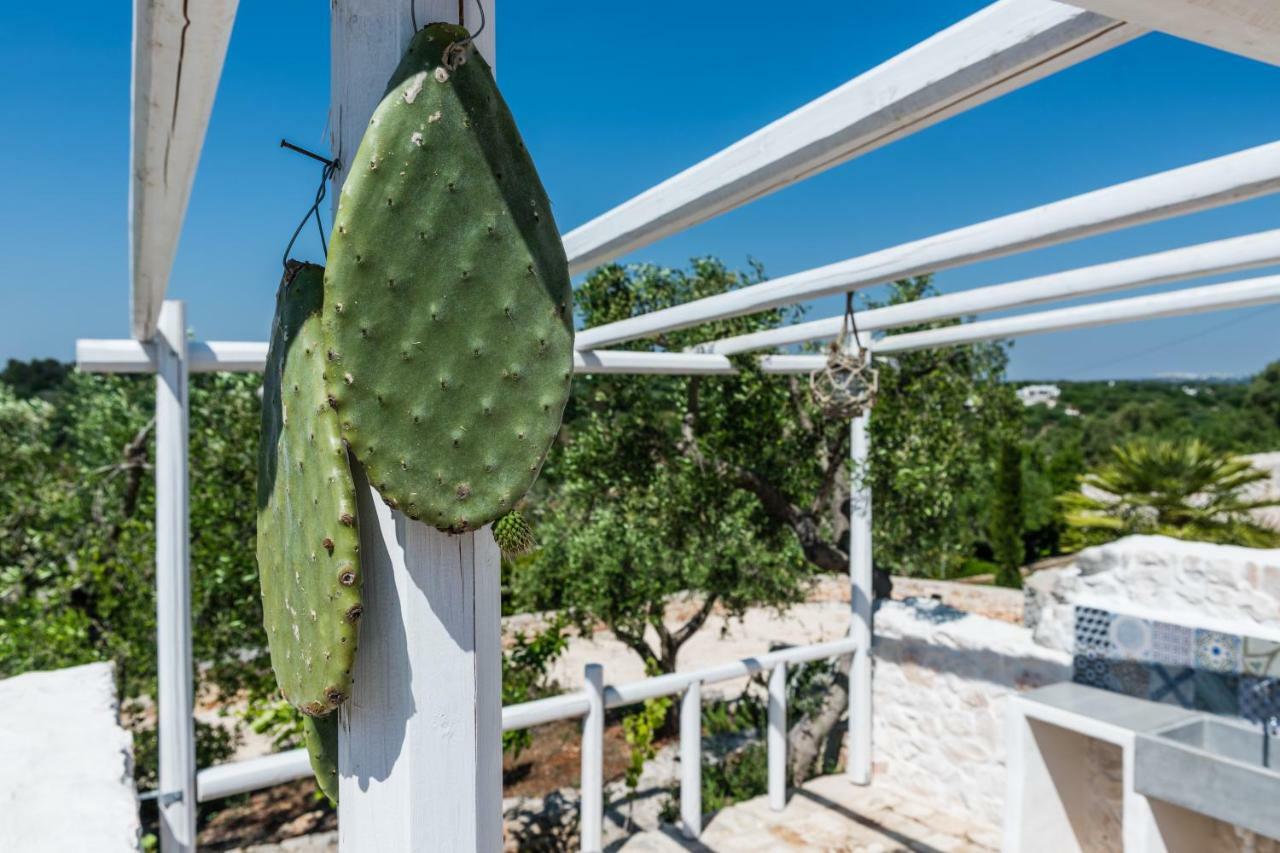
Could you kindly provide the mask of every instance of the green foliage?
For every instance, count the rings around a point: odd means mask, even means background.
[[[1021,587],[1021,576],[1019,570],[1025,557],[1023,537],[1023,463],[1021,449],[1015,437],[1006,436],[1000,447],[989,530],[990,542],[998,569],[997,582],[1001,586]]]
[[[629,713],[622,720],[624,739],[630,749],[628,766],[625,771],[625,784],[634,792],[637,787],[645,763],[656,756],[655,739],[673,704],[671,697],[664,696],[645,700],[636,710]],[[656,660],[651,659],[646,662],[646,675],[652,677],[660,674]]]
[[[531,635],[519,630],[515,635],[511,649],[504,654],[502,665],[502,700],[504,706],[530,701],[554,693],[557,687],[548,680],[548,668],[566,650],[568,642],[567,621],[557,614],[544,629]],[[515,756],[532,743],[532,734],[526,729],[503,732],[503,749]]]
[[[1280,431],[1280,360],[1266,366],[1248,385],[1245,397],[1245,403],[1255,413]],[[1272,447],[1278,446],[1272,443]]]
[[[1252,500],[1244,493],[1250,485],[1268,479],[1268,473],[1253,468],[1248,461],[1210,448],[1198,439],[1183,442],[1136,438],[1114,447],[1110,461],[1079,480],[1085,490],[1066,492],[1060,499],[1073,535],[1071,544],[1092,544],[1138,533],[1159,534],[1185,539],[1258,547],[1272,547],[1280,543],[1280,534],[1258,525],[1248,514],[1255,509],[1280,504],[1277,500]]]

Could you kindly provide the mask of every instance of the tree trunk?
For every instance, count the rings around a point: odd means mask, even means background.
[[[801,720],[789,731],[788,740],[789,774],[793,785],[799,786],[803,781],[822,772],[824,760],[829,755],[838,754],[841,717],[845,714],[849,703],[849,685],[848,674],[852,659],[852,655],[845,655],[836,659],[836,675],[829,689],[824,693],[824,700],[817,712]]]

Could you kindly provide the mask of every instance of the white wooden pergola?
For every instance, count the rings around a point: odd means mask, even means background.
[[[499,705],[498,555],[488,531],[451,537],[406,520],[363,485],[361,527],[368,588],[356,687],[342,714],[340,834],[342,850],[497,850],[501,832],[500,729],[583,717],[582,849],[600,849],[602,802],[599,754],[605,709],[660,695],[682,694],[685,833],[696,837],[702,823],[696,772],[700,685],[751,672],[770,671],[770,802],[785,802],[785,665],[852,651],[849,774],[862,785],[871,778],[871,572],[870,495],[855,482],[850,559],[852,622],[848,639],[612,688],[589,666],[582,691],[507,709]],[[135,0],[130,218],[131,339],[78,341],[77,360],[81,370],[157,374],[157,574],[161,832],[164,851],[194,850],[197,802],[307,775],[306,757],[298,752],[200,770],[195,766],[188,540],[187,381],[192,372],[263,370],[266,342],[188,341],[184,305],[164,297],[238,1]],[[1280,6],[1268,0],[1000,0],[563,236],[575,273],[626,254],[1157,30],[1280,66]],[[833,338],[841,328],[838,316],[705,343],[687,352],[611,351],[617,343],[1095,235],[1280,191],[1280,141],[1177,168],[579,333],[574,368],[583,373],[726,374],[734,371],[728,355]],[[1272,230],[885,307],[858,315],[861,330],[878,331],[1280,264],[1280,230]],[[1280,302],[1279,275],[877,337],[870,347],[879,354]],[[332,0],[331,148],[351,153],[412,32],[408,0]],[[807,373],[823,365],[820,356],[768,353],[758,356],[766,373]],[[417,0],[417,20],[458,19],[460,5],[452,0]],[[860,471],[867,457],[867,418],[854,419],[851,470]],[[496,0],[481,0],[488,21],[477,48],[495,59]],[[413,634],[407,659],[385,638],[392,624]],[[464,23],[478,27],[477,2],[467,0]]]

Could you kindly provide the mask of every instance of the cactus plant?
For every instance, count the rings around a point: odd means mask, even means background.
[[[332,802],[338,803],[338,713],[332,713],[321,717],[303,717],[306,747],[308,751],[311,765],[319,788]]]
[[[342,188],[328,258],[324,312],[328,387],[353,456],[360,461],[385,502],[412,517],[451,532],[474,530],[511,510],[532,483],[558,430],[570,386],[572,370],[571,292],[565,254],[545,192],[486,62],[475,50],[464,27],[432,23],[416,34],[371,119]]]
[[[497,519],[493,524],[492,530],[495,541],[504,555],[508,557],[514,557],[530,553],[538,547],[530,524],[518,510],[514,510]]]
[[[340,436],[338,418],[324,391],[325,347],[322,339],[323,267],[290,262],[280,287],[264,379],[258,494],[257,554],[265,625],[274,670],[283,696],[306,716],[330,714],[349,694],[362,604],[355,493],[347,452]]]

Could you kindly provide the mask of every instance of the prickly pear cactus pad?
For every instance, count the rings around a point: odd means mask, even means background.
[[[320,789],[332,802],[337,803],[339,790],[338,777],[338,713],[332,713],[323,717],[303,717],[305,741],[313,771]]]
[[[469,43],[465,28],[434,23],[415,35],[367,129],[341,191],[328,258],[324,323],[328,352],[328,386],[350,446],[384,500],[407,515],[453,533],[476,529],[511,510],[535,479],[560,425],[572,375],[571,293],[565,253],[544,190],[486,62]]]
[[[258,486],[257,553],[265,624],[274,671],[284,697],[307,716],[328,714],[349,695],[361,601],[355,494],[347,454],[340,435],[338,416],[328,402],[323,374],[327,366],[320,316],[323,299],[323,267],[292,263],[281,285],[265,371]]]

